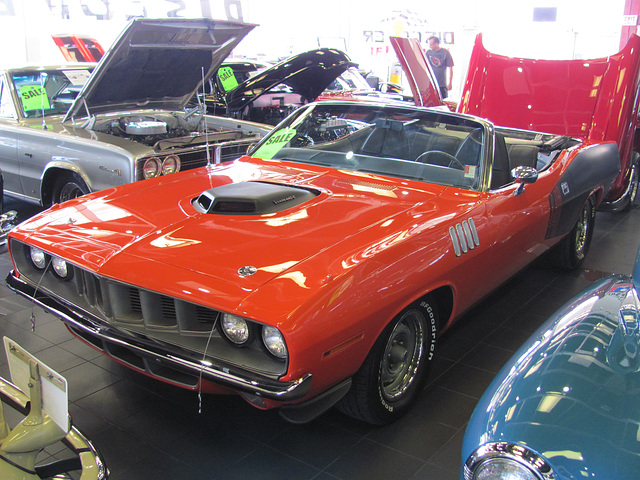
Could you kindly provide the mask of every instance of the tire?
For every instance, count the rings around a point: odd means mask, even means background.
[[[428,300],[411,305],[403,310],[385,329],[377,340],[354,378],[350,390],[337,405],[338,409],[348,415],[373,425],[383,425],[393,422],[405,413],[411,407],[424,384],[428,367],[432,361],[436,343],[438,320],[435,305]]]
[[[76,198],[89,193],[90,191],[83,180],[76,173],[70,172],[64,172],[55,180],[52,195],[52,203],[61,203],[71,199]]]
[[[552,260],[555,265],[564,269],[576,269],[583,263],[589,248],[593,234],[595,223],[595,215],[596,211],[593,197],[589,197],[582,208],[577,221],[570,233],[564,238],[552,252]]]

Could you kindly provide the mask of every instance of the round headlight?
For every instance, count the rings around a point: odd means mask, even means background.
[[[156,157],[151,157],[144,162],[143,169],[143,175],[145,179],[148,179],[156,177],[160,174],[161,168],[161,161]]]
[[[271,354],[278,358],[283,359],[287,358],[288,353],[284,339],[280,331],[276,328],[269,326],[264,326],[262,330],[262,336],[264,345]]]
[[[63,278],[67,278],[69,273],[66,261],[62,259],[57,257],[52,257],[52,266],[54,271],[59,277]]]
[[[539,477],[534,474],[529,468],[513,460],[505,458],[493,458],[479,465],[472,478],[475,480],[539,480]]]
[[[180,169],[180,158],[176,155],[169,155],[163,160],[162,165],[162,175],[166,175],[178,172]]]
[[[251,337],[251,329],[249,323],[243,318],[236,315],[224,313],[222,318],[221,325],[222,332],[228,340],[237,345],[242,345],[247,343]]]
[[[41,250],[35,247],[30,247],[30,257],[33,264],[36,268],[40,270],[44,270],[46,266],[46,254]]]
[[[557,477],[550,464],[542,457],[524,446],[505,442],[498,442],[484,444],[471,454],[464,465],[464,480],[551,480]]]

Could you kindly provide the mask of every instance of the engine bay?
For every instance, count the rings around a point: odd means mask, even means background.
[[[264,133],[254,129],[250,129],[234,120],[207,116],[196,110],[185,113],[163,113],[115,116],[96,121],[89,129],[93,131],[111,135],[153,147],[155,151],[160,151],[178,148],[191,147],[208,143],[214,144],[222,142],[240,140],[245,138],[260,136]]]

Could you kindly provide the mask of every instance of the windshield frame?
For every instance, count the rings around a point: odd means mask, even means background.
[[[298,109],[277,126],[251,150],[250,155],[259,158],[294,162],[386,176],[399,179],[430,183],[476,191],[486,191],[490,159],[493,152],[494,125],[479,118],[438,109],[408,106],[397,103],[330,101],[322,101],[309,104]],[[416,141],[417,136],[423,143],[426,139],[446,140],[450,151],[460,148],[464,140],[471,137],[472,132],[475,136],[476,149],[461,162],[456,159],[449,160],[453,155],[428,148],[430,159],[437,158],[439,162],[427,161],[422,157],[428,152],[420,149],[423,144]],[[388,153],[383,145],[378,152],[371,153],[372,135],[380,130],[391,139],[387,145],[397,149],[397,153]],[[330,128],[343,129],[338,133],[333,133]],[[404,150],[405,140],[410,146]],[[440,163],[444,158],[449,164]],[[315,124],[311,128],[305,124]],[[331,134],[336,138],[327,138]]]
[[[54,67],[31,68],[7,71],[7,79],[13,92],[15,108],[20,118],[24,119],[45,118],[67,114],[68,110],[90,76],[95,64],[88,63],[84,64]],[[47,109],[41,101],[40,108],[25,108],[25,103],[22,94],[25,87],[40,88],[44,86],[47,97]],[[47,80],[41,81],[49,77],[49,85],[56,87],[50,91],[47,88]],[[73,78],[85,80],[81,83],[74,83]],[[52,77],[61,81],[50,84]],[[68,97],[61,98],[60,95],[68,93]],[[25,79],[32,76],[31,80]]]

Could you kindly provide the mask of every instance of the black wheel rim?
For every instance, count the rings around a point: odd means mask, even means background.
[[[380,391],[386,401],[397,401],[403,396],[416,379],[424,352],[424,317],[418,310],[410,310],[401,317],[388,337],[381,363],[380,376]]]
[[[84,195],[84,193],[80,186],[74,183],[67,183],[60,189],[60,197],[59,199],[60,203],[76,198],[80,196]]]

